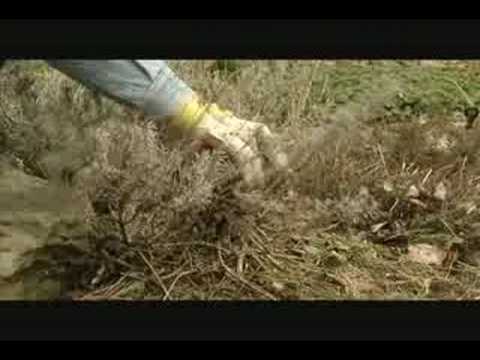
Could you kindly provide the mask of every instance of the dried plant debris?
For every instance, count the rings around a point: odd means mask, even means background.
[[[239,186],[238,170],[221,150],[196,155],[187,142],[170,141],[161,124],[149,123],[139,114],[99,97],[37,62],[6,63],[0,83],[0,197],[0,256],[2,239],[10,239],[14,231],[33,241],[47,236],[52,242],[36,253],[35,267],[25,272],[31,278],[52,261],[69,282],[68,293],[78,300],[135,299],[175,300],[252,299],[480,299],[479,279],[480,221],[478,209],[480,198],[479,136],[474,127],[466,132],[462,110],[468,105],[456,82],[475,104],[480,88],[475,74],[480,70],[478,62],[445,63],[437,67],[414,62],[378,61],[369,62],[255,61],[224,63],[178,61],[171,65],[204,96],[236,111],[240,116],[264,122],[279,134],[279,140],[288,153],[293,171],[288,174],[271,173],[265,188],[248,191]],[[40,220],[17,221],[2,210],[23,209],[32,217],[44,207],[54,219],[68,208],[72,216],[46,228]],[[12,186],[23,188],[23,182],[7,183],[6,168],[28,176],[29,189],[12,192]],[[0,295],[12,289],[0,278]]]

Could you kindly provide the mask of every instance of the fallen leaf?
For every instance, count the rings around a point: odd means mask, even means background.
[[[423,209],[427,209],[428,208],[426,204],[421,201],[417,199],[410,199],[410,202],[415,205],[422,207]]]
[[[444,135],[437,139],[435,146],[437,150],[447,150],[452,146],[452,142],[450,140],[447,135]]]
[[[105,265],[102,265],[98,270],[95,277],[91,281],[91,285],[97,285],[101,280],[106,271],[106,269]]]
[[[394,188],[391,182],[387,181],[385,181],[383,185],[384,191],[388,193],[390,193],[394,191]]]
[[[362,186],[359,191],[358,195],[361,197],[368,197],[370,196],[370,192],[368,188],[364,186]]]
[[[272,285],[275,290],[279,291],[283,291],[285,289],[285,285],[279,282],[273,282]]]
[[[418,120],[420,125],[426,125],[428,122],[427,118],[423,115],[421,115]]]
[[[288,193],[288,198],[293,199],[297,197],[298,195],[295,191],[291,190],[289,190]]]
[[[412,185],[408,190],[406,194],[407,197],[412,198],[418,198],[420,196],[420,192],[416,186]]]
[[[476,209],[477,211],[477,206],[475,205],[470,206],[467,210],[466,213],[468,215],[469,215],[475,211]]]
[[[447,253],[443,250],[435,246],[428,244],[418,244],[409,246],[408,251],[408,255],[409,259],[415,262],[427,265],[435,265],[439,266],[443,263],[447,256]]]
[[[371,229],[372,232],[375,233],[379,232],[379,231],[387,225],[388,225],[388,222],[383,222],[372,226]]]
[[[447,197],[447,189],[444,183],[442,182],[440,182],[437,186],[434,193],[433,197],[438,200],[441,201],[445,201]]]

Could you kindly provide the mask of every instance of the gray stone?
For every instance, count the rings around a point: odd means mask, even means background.
[[[72,198],[73,192],[58,185],[54,186],[41,179],[25,174],[21,170],[5,165],[0,165],[0,300],[33,300],[53,298],[58,297],[66,286],[62,277],[68,273],[68,269],[64,269],[63,273],[57,268],[56,259],[49,256],[49,249],[54,248],[57,255],[65,249],[65,256],[73,256],[72,247],[85,250],[89,246],[85,235],[86,229],[81,220],[82,202]],[[63,259],[68,262],[68,258]]]

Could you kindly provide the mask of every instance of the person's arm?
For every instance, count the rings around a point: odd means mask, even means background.
[[[262,150],[276,169],[283,169],[287,167],[287,156],[277,149],[276,142],[270,131],[264,124],[240,119],[230,112],[224,111],[214,104],[202,103],[202,99],[170,69],[165,61],[159,60],[52,60],[47,63],[72,78],[91,88],[96,89],[109,97],[130,105],[136,106],[149,115],[168,120],[170,125],[178,128],[196,140],[196,146],[224,147],[237,162],[248,184],[262,184],[264,177],[263,169]]]
[[[106,96],[128,105],[134,106],[148,114],[164,118],[174,116],[193,100],[195,96],[194,91],[178,77],[163,60],[49,60],[48,63],[53,67],[72,78],[90,88],[97,90]]]

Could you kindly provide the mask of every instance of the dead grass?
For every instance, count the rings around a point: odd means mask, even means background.
[[[477,129],[466,132],[461,114],[466,100],[442,78],[454,78],[475,99],[480,94],[474,82],[478,64],[447,64],[442,67],[423,67],[416,63],[379,62],[369,63],[339,62],[335,66],[320,62],[244,62],[212,67],[212,62],[176,62],[172,65],[200,92],[243,117],[263,121],[278,133],[291,158],[293,174],[273,174],[265,189],[247,192],[238,187],[238,174],[222,152],[198,155],[191,152],[187,144],[167,142],[164,133],[135,114],[107,102],[99,108],[94,96],[47,70],[29,69],[24,73],[9,72],[14,83],[33,82],[16,95],[4,89],[2,105],[15,121],[9,132],[3,131],[4,147],[36,174],[52,181],[73,163],[71,189],[90,199],[91,206],[84,215],[94,250],[86,254],[83,281],[77,284],[77,299],[246,300],[329,299],[480,299],[478,259],[480,234],[478,145],[480,140]],[[444,250],[448,255],[441,265],[416,264],[408,255],[409,246],[427,243]],[[37,107],[18,103],[30,91],[37,91]],[[76,171],[94,160],[88,171]],[[74,101],[65,106],[65,93]],[[21,115],[30,106],[33,116]],[[81,145],[96,138],[90,148]]]

